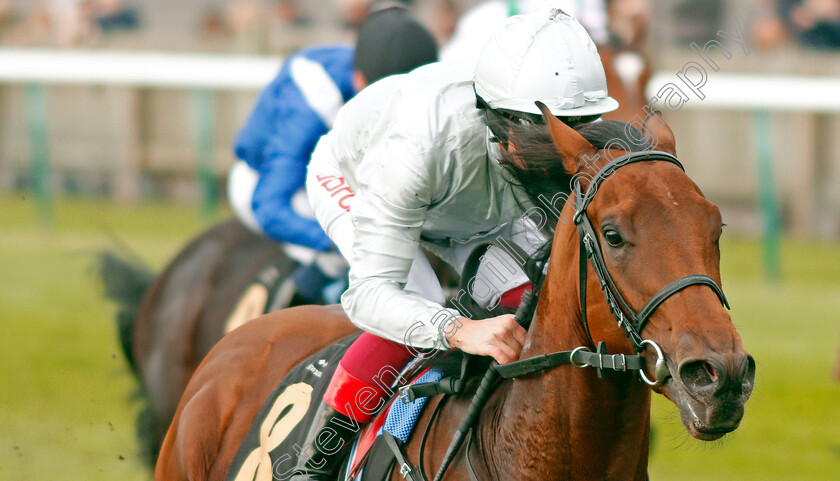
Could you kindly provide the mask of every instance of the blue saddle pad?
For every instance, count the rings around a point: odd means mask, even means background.
[[[388,412],[385,423],[381,429],[379,435],[383,429],[404,443],[406,443],[428,398],[424,397],[415,399],[412,403],[404,403],[398,399],[391,406]],[[435,382],[439,381],[442,377],[442,373],[436,369],[434,367],[415,380],[412,384]]]

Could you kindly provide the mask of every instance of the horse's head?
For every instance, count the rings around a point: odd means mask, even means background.
[[[578,200],[591,197],[583,213],[592,229],[580,233],[591,232],[597,240],[593,248],[599,252],[618,299],[616,312],[624,311],[631,318],[651,309],[642,309],[651,299],[661,297],[663,288],[683,278],[693,281],[665,293],[665,300],[633,323],[643,339],[654,341],[664,352],[667,365],[654,369],[656,354],[648,345],[640,345],[648,357],[647,378],[663,381],[653,389],[669,398],[679,407],[683,423],[691,435],[702,440],[714,440],[737,428],[743,416],[745,403],[754,387],[755,361],[744,349],[725,306],[725,299],[720,291],[719,240],[723,225],[719,209],[704,197],[699,188],[690,180],[674,157],[661,153],[659,161],[633,161],[603,172],[605,178],[600,182],[594,179],[597,172],[629,151],[615,148],[597,149],[579,133],[550,115],[545,115],[554,144],[561,156],[565,171],[577,173],[584,194]],[[627,350],[629,333],[618,327],[602,292],[594,269],[589,262],[586,286],[588,329],[593,341],[604,340],[611,349]],[[647,139],[654,139],[656,149],[675,155],[673,132],[656,116],[646,128]],[[567,242],[573,234],[567,231],[581,223],[580,212],[576,220],[557,227],[554,243]],[[567,215],[571,218],[572,205],[567,205]]]

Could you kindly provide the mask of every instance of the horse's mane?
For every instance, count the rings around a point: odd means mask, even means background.
[[[572,187],[572,173],[566,172],[546,126],[530,124],[521,124],[503,119],[510,133],[509,138],[516,150],[502,154],[502,164],[510,175],[512,182],[521,188],[527,195],[531,202],[537,204],[540,196],[551,199],[558,193],[569,195]],[[638,140],[644,138],[643,134],[633,126],[613,120],[586,123],[578,126],[574,129],[598,150],[619,145],[629,147],[632,152],[650,149],[650,142]],[[548,212],[550,225],[554,225],[559,220],[555,212]]]
[[[497,126],[509,132],[509,141],[516,146],[515,150],[502,154],[501,162],[509,175],[511,182],[521,188],[528,198],[518,200],[521,206],[527,200],[536,205],[542,205],[539,199],[553,199],[558,194],[562,194],[566,199],[571,194],[573,173],[566,172],[549,131],[545,126],[534,124],[522,124],[499,117]],[[641,132],[634,126],[619,121],[606,120],[586,123],[576,126],[575,130],[597,149],[614,148],[628,148],[632,151],[643,151],[651,148],[650,144]],[[553,229],[559,220],[558,211],[554,209],[542,209],[547,217],[546,227],[553,235]],[[550,237],[535,257],[540,261],[546,260],[550,254],[551,241]]]

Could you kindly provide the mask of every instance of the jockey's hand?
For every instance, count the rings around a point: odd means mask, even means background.
[[[474,320],[462,317],[455,321],[456,330],[447,339],[448,343],[453,347],[473,355],[491,356],[500,364],[506,364],[518,360],[528,332],[516,322],[512,314],[506,314],[497,317],[480,320]]]

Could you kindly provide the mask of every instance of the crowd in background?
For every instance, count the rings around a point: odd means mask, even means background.
[[[836,49],[840,47],[840,0],[776,0],[767,2],[754,28],[754,42],[761,48],[773,48],[791,40],[795,41],[808,48],[819,49]]]
[[[54,0],[39,2],[32,2],[24,8],[17,6],[10,0],[0,0],[0,41],[5,44],[24,45],[56,45],[64,47],[94,46],[102,36],[122,31],[136,30],[142,27],[140,18],[141,12],[140,7],[127,4],[121,0]]]
[[[0,45],[29,46],[157,48],[233,51],[245,53],[287,53],[306,44],[350,40],[353,27],[361,21],[371,0],[182,0],[177,3],[154,0],[0,0]],[[643,49],[651,20],[673,23],[665,41],[684,43],[713,36],[733,8],[734,0],[670,0],[659,2],[648,0],[606,0],[613,41],[637,50]],[[752,0],[749,28],[755,45],[763,50],[795,45],[811,49],[832,49],[840,47],[840,0]],[[442,45],[451,34],[459,15],[480,0],[403,0],[431,30]]]

